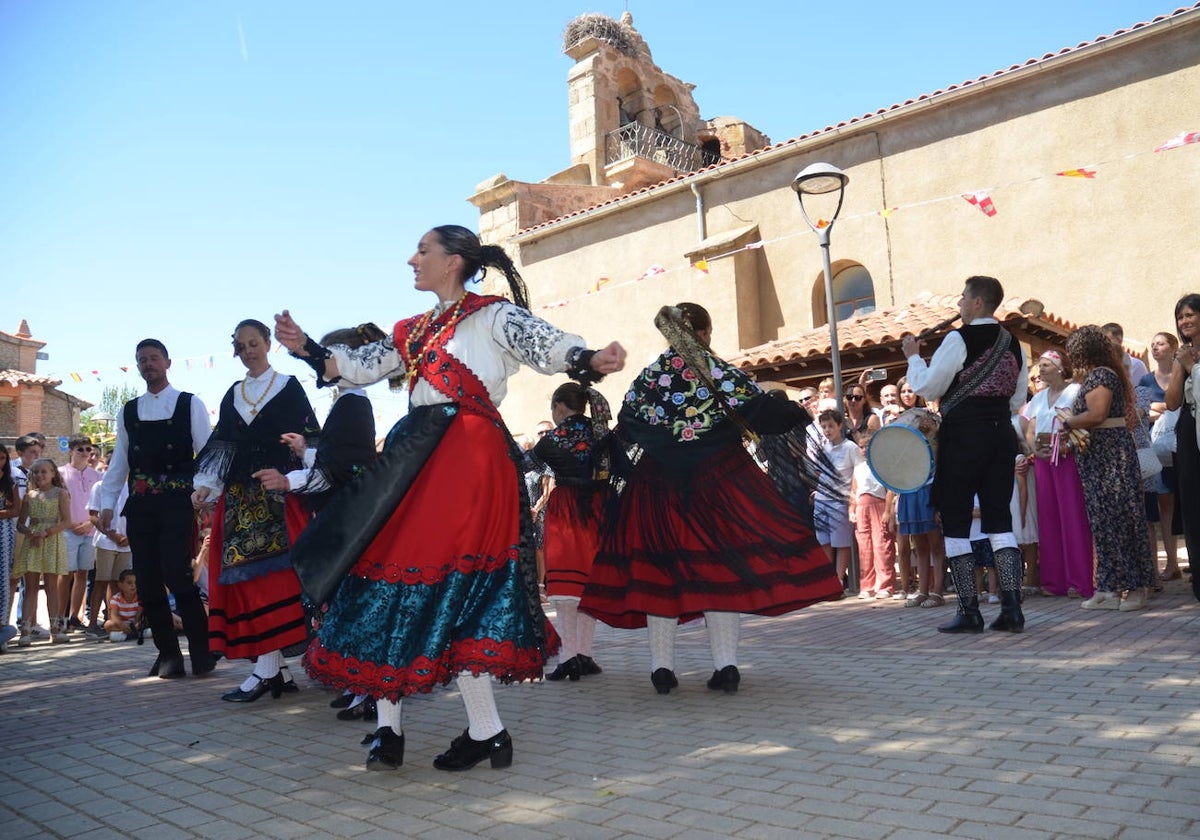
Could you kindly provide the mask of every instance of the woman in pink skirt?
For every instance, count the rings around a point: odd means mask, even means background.
[[[1039,374],[1045,387],[1035,395],[1026,408],[1027,440],[1034,453],[1035,480],[1037,488],[1037,518],[1039,530],[1040,580],[1044,594],[1059,596],[1074,594],[1087,599],[1093,594],[1093,541],[1084,503],[1083,490],[1074,455],[1066,448],[1056,411],[1061,408],[1069,411],[1079,388],[1078,384],[1067,384],[1070,370],[1062,354],[1048,349],[1038,360]]]

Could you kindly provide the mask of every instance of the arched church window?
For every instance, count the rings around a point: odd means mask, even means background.
[[[839,271],[833,277],[834,308],[836,320],[841,321],[857,315],[863,315],[875,311],[875,301],[873,283],[870,273],[861,265],[854,264]]]

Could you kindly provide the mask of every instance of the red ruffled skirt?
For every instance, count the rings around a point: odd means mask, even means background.
[[[671,481],[647,453],[639,462],[621,497],[616,521],[607,525],[579,608],[612,627],[644,628],[647,614],[688,621],[709,610],[776,616],[822,601],[840,599],[843,590],[832,565],[800,514],[788,505],[739,443],[719,452],[694,471],[691,481]]]
[[[544,548],[546,593],[551,596],[581,597],[595,558],[600,546],[600,520],[607,495],[603,490],[597,489],[589,493],[577,487],[557,485],[552,492],[546,506]],[[588,513],[586,521],[581,514],[586,504]]]
[[[536,597],[536,571],[521,560],[528,535],[521,532],[523,484],[509,455],[505,432],[489,419],[463,411],[452,422],[409,489],[335,593],[304,662],[308,674],[324,684],[391,700],[432,689],[462,673],[490,674],[503,683],[541,678],[547,656],[557,650],[558,640]]]
[[[253,659],[262,654],[280,650],[290,655],[302,652],[309,638],[309,624],[302,605],[299,580],[290,565],[237,583],[219,583],[224,543],[225,499],[223,495],[217,502],[214,511],[208,562],[209,582],[209,627],[211,651],[223,653],[228,659]],[[289,535],[293,540],[308,518],[297,498],[289,494],[284,502]]]

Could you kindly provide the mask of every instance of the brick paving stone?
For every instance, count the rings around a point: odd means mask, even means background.
[[[681,689],[663,698],[650,688],[645,633],[600,628],[595,647],[605,675],[573,683],[498,687],[499,708],[516,741],[516,760],[510,770],[441,774],[429,762],[465,726],[461,703],[453,689],[405,701],[408,762],[396,773],[364,773],[358,740],[368,727],[337,722],[327,704],[335,693],[312,686],[293,662],[301,693],[233,709],[218,697],[244,674],[246,663],[221,663],[217,679],[165,681],[144,678],[153,649],[118,645],[35,645],[0,658],[0,700],[9,724],[0,733],[0,818],[5,838],[79,837],[126,836],[165,840],[186,836],[227,840],[263,836],[484,838],[687,838],[728,836],[740,839],[877,837],[888,840],[928,837],[1035,838],[1191,836],[1200,832],[1200,717],[1191,651],[1200,632],[1200,612],[1187,587],[1169,587],[1145,612],[1096,616],[1065,599],[1029,599],[1027,634],[945,638],[932,629],[946,617],[852,603],[828,604],[778,619],[743,620],[742,691],[731,697],[706,691],[708,641],[698,625],[682,628],[676,653]],[[119,724],[64,738],[53,723],[73,713],[75,693],[123,705]],[[140,769],[113,788],[96,765],[125,761],[136,750]]]

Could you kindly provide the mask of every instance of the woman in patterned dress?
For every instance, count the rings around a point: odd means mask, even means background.
[[[295,496],[264,487],[254,473],[270,468],[286,474],[301,463],[282,436],[289,433],[302,435],[313,445],[320,430],[308,399],[296,378],[275,372],[269,365],[270,331],[263,323],[252,319],[240,322],[233,335],[234,352],[246,367],[247,377],[231,386],[222,400],[217,425],[197,460],[194,503],[206,509],[215,502],[209,559],[210,649],[232,659],[254,660],[253,671],[239,687],[221,696],[226,702],[252,702],[269,692],[274,699],[297,688],[286,669],[285,656],[303,653],[309,638],[308,624],[300,598],[300,586],[290,558],[291,531],[299,531],[306,516]]]
[[[742,430],[778,435],[812,420],[800,406],[771,398],[737,368],[713,355],[708,347],[713,324],[707,310],[692,302],[659,312],[660,330],[678,334],[666,351],[635,379],[626,395],[615,433],[621,444],[640,447],[641,454],[620,497],[618,513],[606,529],[579,608],[611,626],[621,628],[649,627],[652,686],[662,695],[679,685],[673,667],[676,624],[705,616],[715,670],[707,687],[734,694],[740,682],[737,661],[739,614],[779,615],[841,596],[842,587],[812,531],[812,523],[786,502],[742,445]]]
[[[1127,373],[1111,342],[1099,328],[1091,324],[1078,329],[1067,338],[1066,348],[1074,374],[1081,384],[1073,405],[1073,412],[1062,418],[1063,429],[1088,429],[1088,445],[1076,457],[1088,516],[1096,548],[1096,590],[1092,597],[1081,604],[1084,609],[1133,611],[1145,607],[1149,587],[1155,584],[1143,498],[1143,484],[1132,431],[1137,424],[1132,387]]]
[[[380,460],[330,502],[297,542],[297,563],[309,553],[345,570],[305,662],[309,675],[323,683],[377,698],[379,726],[367,754],[367,770],[392,770],[403,764],[402,698],[456,680],[470,725],[433,764],[440,770],[467,770],[487,758],[494,769],[511,764],[513,744],[495,705],[490,678],[506,683],[539,678],[553,644],[539,598],[528,505],[519,469],[520,455],[496,408],[507,392],[507,380],[523,363],[545,374],[564,372],[588,380],[622,368],[625,351],[615,342],[598,351],[589,351],[580,337],[566,334],[529,312],[523,280],[501,247],[481,244],[474,232],[449,224],[425,233],[410,261],[418,290],[436,293],[439,302],[427,313],[397,322],[392,336],[353,351],[327,350],[308,338],[286,311],[276,317],[276,336],[329,382],[341,378],[363,385],[400,373],[408,382],[410,412],[391,431]],[[489,266],[504,272],[514,301],[467,292],[465,285]]]

